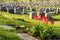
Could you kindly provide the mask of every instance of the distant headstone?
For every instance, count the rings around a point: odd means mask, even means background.
[[[1,9],[1,11],[7,11],[6,6],[2,6]]]
[[[50,12],[49,7],[48,9],[47,7],[46,12]]]
[[[37,16],[37,13],[34,11],[33,10],[30,14],[30,18],[33,18],[34,20],[34,16]]]
[[[45,13],[45,16],[49,17],[47,18],[50,19],[52,18],[52,12],[47,12],[49,13]]]
[[[60,9],[58,9],[58,14],[60,14]]]
[[[44,10],[45,12],[45,8],[42,8],[38,10],[38,15],[39,13],[42,14],[44,16],[45,15]]]
[[[34,11],[37,9],[34,7],[32,7],[31,10]]]
[[[14,8],[10,6],[9,5],[8,9],[10,13],[14,13]]]
[[[27,8],[25,7],[23,7],[23,14],[27,14]]]
[[[14,13],[18,13],[17,14],[21,13],[21,11],[20,7],[14,7]]]
[[[52,12],[55,10],[52,8],[49,9],[51,13]]]

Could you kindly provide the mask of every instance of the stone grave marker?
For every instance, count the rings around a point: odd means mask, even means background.
[[[30,12],[30,18],[34,19],[34,16],[37,16],[37,13],[35,11],[31,11],[33,12]]]
[[[60,9],[58,9],[58,14],[60,14]]]
[[[55,10],[52,8],[49,9],[51,13],[52,12]]]
[[[47,12],[49,13],[45,13],[45,16],[49,17],[47,18],[50,19],[52,18],[52,12]]]
[[[14,13],[14,8],[10,6],[9,5],[8,9],[10,13]]]
[[[15,7],[14,8],[14,13],[18,13],[17,14],[21,13],[21,10],[19,6]]]
[[[23,7],[23,14],[27,14],[27,8],[25,7]]]
[[[44,13],[45,9],[46,8],[41,8],[40,7],[39,12]]]
[[[32,11],[36,11],[36,8],[34,7],[31,8]]]
[[[43,8],[42,8],[38,10],[38,15],[39,13],[42,14],[44,17],[45,13],[44,14],[45,9]]]
[[[45,10],[47,13],[50,12],[49,8],[46,8]]]
[[[6,6],[2,6],[1,9],[1,11],[7,11]]]

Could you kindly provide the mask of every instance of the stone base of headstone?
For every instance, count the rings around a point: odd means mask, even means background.
[[[30,13],[30,18],[34,19],[34,16],[37,16],[37,13],[33,11]]]
[[[50,11],[49,13],[45,13],[45,17],[46,15],[48,19],[51,19],[52,17],[52,13]]]

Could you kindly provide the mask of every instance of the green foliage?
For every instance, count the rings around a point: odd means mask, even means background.
[[[14,33],[4,29],[0,27],[0,40],[23,40],[19,37]]]
[[[47,38],[51,38],[56,34],[52,33],[54,32],[54,29],[51,28],[54,26],[50,25],[42,24],[43,25],[39,24],[41,25],[34,25],[29,28],[29,30],[30,34],[34,36],[39,37],[43,40]]]

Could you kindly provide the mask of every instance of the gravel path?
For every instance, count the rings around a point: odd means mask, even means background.
[[[24,39],[22,40],[39,40],[31,36],[26,33],[18,33],[17,35],[22,38]]]

